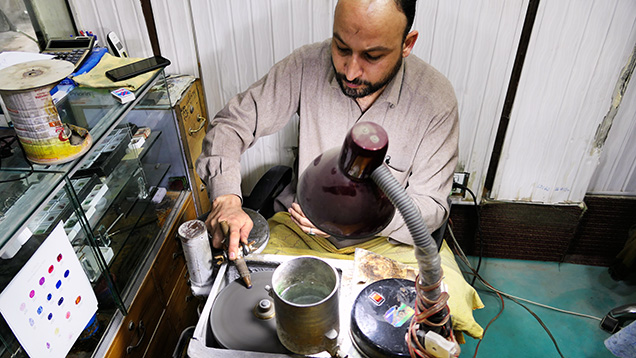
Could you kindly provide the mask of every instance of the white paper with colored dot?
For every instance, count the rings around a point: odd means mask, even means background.
[[[65,357],[68,353],[97,310],[97,299],[62,226],[58,225],[27,262],[0,295],[0,311],[27,354],[31,357]]]

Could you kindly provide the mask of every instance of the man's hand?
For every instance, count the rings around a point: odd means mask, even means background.
[[[292,205],[288,210],[291,215],[291,220],[295,223],[306,233],[313,236],[316,235],[327,239],[330,235],[320,230],[312,223],[308,219],[303,212],[299,204],[293,202]]]
[[[208,231],[212,237],[212,243],[214,248],[222,248],[225,237],[220,225],[220,221],[226,221],[229,227],[229,242],[226,243],[230,260],[235,260],[237,256],[239,241],[247,244],[247,240],[254,224],[248,214],[243,211],[241,200],[238,196],[230,194],[217,197],[212,203],[212,209],[205,223]]]

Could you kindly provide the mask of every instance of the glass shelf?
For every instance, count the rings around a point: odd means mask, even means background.
[[[98,299],[98,312],[94,321],[101,329],[79,338],[68,357],[87,357],[98,346],[110,321],[118,311],[125,315],[135,291],[133,286],[143,274],[144,261],[160,240],[165,218],[183,202],[182,198],[187,188],[170,188],[171,180],[186,177],[186,165],[182,155],[171,153],[167,155],[160,149],[170,146],[179,147],[176,121],[172,108],[163,104],[169,96],[164,86],[158,84],[165,83],[164,72],[158,71],[147,83],[135,92],[136,100],[126,104],[120,104],[110,93],[110,89],[76,88],[56,105],[63,122],[85,128],[91,133],[92,145],[88,152],[70,162],[53,165],[36,165],[27,161],[17,140],[12,143],[12,156],[1,159],[0,174],[0,251],[9,254],[6,259],[0,260],[0,290],[4,289],[59,222],[63,226]],[[27,357],[4,319],[0,317],[0,357]],[[148,127],[149,134],[139,149],[132,143],[135,133],[141,127]],[[168,190],[163,200],[153,200],[159,186]],[[9,136],[15,133],[11,129],[0,129],[0,136]]]

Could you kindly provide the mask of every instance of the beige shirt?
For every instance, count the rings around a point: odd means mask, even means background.
[[[240,155],[260,137],[274,133],[284,127],[295,112],[299,115],[299,134],[298,167],[300,173],[319,155],[328,149],[341,146],[349,129],[360,120],[378,123],[387,131],[389,138],[388,156],[391,171],[400,183],[406,186],[407,193],[413,198],[431,232],[440,227],[449,212],[447,199],[452,187],[452,178],[457,162],[458,132],[457,103],[453,88],[448,80],[430,65],[413,55],[406,58],[399,72],[373,104],[363,113],[355,100],[344,95],[337,82],[331,60],[331,39],[302,47],[272,67],[269,73],[245,91],[236,96],[211,120],[200,157],[196,160],[196,171],[208,186],[211,199],[227,194],[241,195]],[[413,242],[401,216],[397,214],[381,235],[409,244]],[[294,189],[281,199],[287,206],[291,205]]]

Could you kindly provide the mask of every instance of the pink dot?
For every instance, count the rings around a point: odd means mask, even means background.
[[[26,309],[26,305],[25,303],[21,303],[20,307],[20,311],[24,311],[25,307]]]
[[[69,319],[71,315],[70,311],[67,311],[66,316],[65,315],[66,319]]]
[[[31,290],[29,294],[29,297],[32,298],[35,296],[35,291],[33,290]]]

